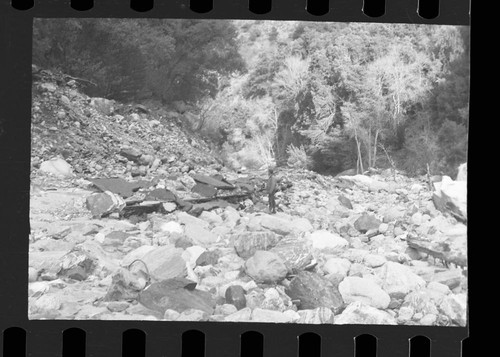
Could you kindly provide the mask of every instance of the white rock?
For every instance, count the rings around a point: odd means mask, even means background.
[[[311,235],[307,238],[311,241],[313,249],[324,251],[324,252],[329,251],[337,251],[337,250],[345,247],[349,244],[347,240],[338,235],[325,230],[319,230],[309,234]]]
[[[465,326],[467,321],[467,298],[466,294],[452,294],[445,297],[441,303],[439,307],[441,311],[445,314],[453,321],[461,326]]]
[[[288,270],[282,259],[277,254],[266,251],[257,251],[253,256],[246,261],[245,266],[246,273],[251,277],[258,282],[276,282],[281,280],[286,277]]]
[[[225,317],[223,321],[232,322],[246,322],[251,321],[252,309],[248,307],[246,307],[232,314]]]
[[[174,221],[169,221],[171,222],[162,223],[160,226],[160,230],[163,232],[168,233],[172,233],[183,234],[184,231],[181,225],[178,223]]]
[[[348,305],[344,311],[339,315],[335,317],[334,324],[355,324],[378,325],[396,325],[397,323],[393,316],[386,312],[375,308],[359,301],[352,303]]]
[[[464,163],[460,165],[458,169],[458,175],[457,173],[456,181],[467,181],[467,163]]]
[[[348,273],[351,266],[351,262],[347,259],[343,258],[329,258],[323,267],[323,271],[327,273],[328,274],[337,274],[343,276],[347,276]]]
[[[434,314],[427,314],[422,317],[419,322],[420,324],[426,326],[430,326],[434,325],[437,320],[437,316]]]
[[[426,284],[425,280],[411,271],[410,267],[394,262],[388,261],[381,269],[380,276],[384,282],[382,288],[390,295],[400,297],[405,295],[412,291],[425,286]]]
[[[287,323],[292,322],[293,318],[287,314],[284,314],[283,312],[272,310],[268,310],[259,308],[255,308],[252,312],[251,317],[252,322],[262,322],[283,323]]]
[[[186,262],[187,263],[193,268],[196,266],[196,261],[201,254],[206,251],[206,249],[200,246],[193,246],[186,248],[184,252],[183,251],[182,256]]]
[[[47,295],[43,295],[36,300],[35,301],[33,305],[36,310],[41,311],[51,311],[56,310],[56,311],[60,309],[62,303],[61,298],[57,295],[53,294],[49,294]]]
[[[389,225],[386,223],[381,223],[378,229],[379,233],[384,234],[388,231]]]
[[[148,245],[144,245],[129,252],[122,260],[120,264],[123,267],[128,267],[133,261],[137,259],[141,259],[148,253],[156,249],[158,247]]]
[[[405,323],[411,320],[415,312],[413,308],[409,306],[404,306],[400,308],[398,314],[398,321],[402,323]]]
[[[52,158],[52,159],[42,162],[40,166],[39,170],[43,172],[52,174],[61,177],[69,177],[73,176],[73,170],[70,164],[69,164],[64,160],[60,158]]]
[[[180,313],[176,311],[171,309],[167,309],[164,314],[164,320],[170,321],[174,321],[178,319],[180,315]]]
[[[199,218],[207,222],[215,225],[222,224],[223,220],[221,217],[214,212],[210,211],[204,211],[200,214]]]
[[[209,316],[210,315],[206,312],[201,310],[195,309],[187,309],[180,313],[179,317],[175,320],[178,321],[207,321]]]
[[[388,307],[391,300],[390,296],[379,286],[371,279],[356,277],[346,277],[339,285],[339,290],[345,302],[348,303],[360,301],[379,309],[385,309]]]
[[[300,319],[296,322],[306,324],[334,324],[334,314],[330,308],[324,307],[320,307],[315,309],[301,310],[297,311],[300,317]]]
[[[369,254],[365,256],[364,257],[364,264],[369,267],[374,268],[375,268],[379,267],[383,265],[387,262],[387,260],[384,256],[373,254]]]

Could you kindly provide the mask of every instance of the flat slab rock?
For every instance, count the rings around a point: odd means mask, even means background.
[[[195,289],[196,283],[192,282],[187,279],[168,279],[154,284],[152,284],[139,294],[139,302],[146,307],[164,314],[166,310],[174,310],[180,313],[189,309],[194,309],[203,311],[210,315],[214,312],[216,303],[211,294],[205,291]]]

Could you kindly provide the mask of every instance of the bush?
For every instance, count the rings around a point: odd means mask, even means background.
[[[287,158],[287,165],[294,168],[306,169],[310,169],[312,165],[311,159],[309,158],[303,145],[297,147],[292,144],[287,147],[288,160]]]

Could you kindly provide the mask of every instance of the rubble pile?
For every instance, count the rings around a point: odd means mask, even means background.
[[[305,170],[278,169],[277,214],[268,214],[264,172],[236,173],[210,163],[209,153],[189,145],[187,138],[176,131],[175,137],[167,121],[161,121],[144,136],[128,128],[134,122],[142,128],[149,125],[147,119],[123,119],[119,122],[101,113],[81,94],[65,81],[35,95],[34,106],[45,108],[62,94],[82,117],[80,127],[69,120],[50,119],[34,109],[34,155],[41,164],[33,166],[30,215],[29,319],[67,319],[272,322],[277,323],[465,326],[467,319],[467,222],[463,209],[466,186],[448,177],[429,189],[427,182],[390,171],[374,171],[369,174],[329,177]],[[143,154],[161,157],[175,152],[177,160],[164,162],[154,170],[148,165],[143,176],[132,174]],[[160,154],[152,149],[153,131],[166,137]],[[70,147],[68,155],[57,156],[68,143],[72,145],[81,134],[85,145]],[[194,166],[183,171],[187,159]],[[52,132],[48,128],[57,125],[59,130]],[[143,107],[138,115],[147,115]],[[126,140],[130,148],[122,148]]]

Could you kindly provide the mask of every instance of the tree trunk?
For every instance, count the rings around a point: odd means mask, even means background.
[[[371,165],[372,167],[376,167],[377,153],[378,140],[379,130],[376,130],[375,135],[373,149],[373,155],[372,159],[373,161]]]

